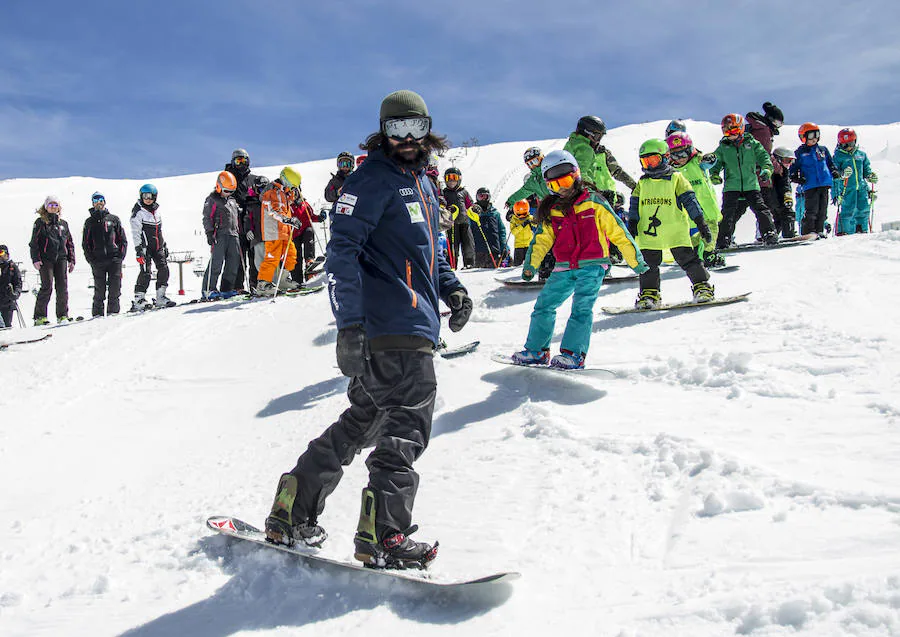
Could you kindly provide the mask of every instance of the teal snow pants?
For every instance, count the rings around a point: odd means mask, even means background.
[[[857,226],[861,227],[862,232],[869,232],[869,219],[870,209],[867,189],[847,189],[843,197],[840,212],[838,231],[847,234],[855,234]]]
[[[554,329],[557,308],[574,294],[571,311],[562,340],[560,348],[578,354],[588,352],[593,322],[593,308],[606,271],[603,266],[596,265],[572,270],[554,271],[547,280],[535,304],[531,317],[530,325],[525,347],[530,350],[538,351],[549,348]]]

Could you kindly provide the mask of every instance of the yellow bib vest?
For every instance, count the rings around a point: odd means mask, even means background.
[[[690,222],[687,212],[678,207],[676,200],[676,183],[678,179],[686,181],[682,174],[675,172],[670,179],[655,179],[644,177],[640,178],[638,235],[635,237],[641,249],[661,250],[676,247],[691,247],[690,230]]]
[[[707,221],[717,223],[722,220],[722,215],[717,201],[715,192],[707,174],[700,166],[700,156],[695,156],[684,165],[675,170],[684,175],[692,187]]]

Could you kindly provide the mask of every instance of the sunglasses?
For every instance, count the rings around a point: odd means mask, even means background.
[[[549,189],[554,192],[558,192],[563,189],[571,188],[574,184],[579,175],[575,172],[556,178],[545,180]]]
[[[536,157],[525,162],[527,167],[531,169],[538,167],[542,163],[543,157]]]
[[[57,203],[48,203],[45,207],[48,209],[57,209],[61,206]]]
[[[392,119],[385,120],[382,124],[382,132],[388,137],[395,140],[404,140],[408,137],[418,140],[425,138],[429,133],[431,129],[431,117],[410,117],[412,118]]]
[[[656,168],[661,165],[664,157],[660,154],[651,154],[651,155],[640,156],[640,163],[644,169],[651,169]]]
[[[241,156],[240,156],[233,158],[232,163],[236,165],[244,165],[249,163],[249,158]]]
[[[452,173],[445,176],[445,181],[450,182],[460,181],[461,177],[456,174]]]

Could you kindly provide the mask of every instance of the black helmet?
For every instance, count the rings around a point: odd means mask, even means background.
[[[337,155],[337,160],[339,163],[341,159],[349,159],[354,162],[355,158],[352,153],[345,151],[342,152]]]
[[[485,187],[479,187],[476,192],[476,201],[489,201],[491,197],[491,194],[489,189]]]
[[[672,119],[665,129],[665,136],[668,137],[676,132],[686,132],[686,126],[682,120],[678,119]]]
[[[605,123],[597,116],[590,115],[581,117],[578,121],[575,132],[596,141],[603,137],[607,131]]]
[[[445,177],[450,174],[454,174],[460,176],[461,178],[461,171],[456,167],[450,167],[445,170],[444,175]]]

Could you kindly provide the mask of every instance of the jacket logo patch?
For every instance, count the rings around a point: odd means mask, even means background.
[[[352,208],[356,204],[358,200],[358,196],[348,193],[342,193],[337,202],[349,205]]]
[[[411,188],[406,187],[399,189],[399,194],[402,196],[414,196],[415,194],[414,190]]]
[[[354,210],[354,206],[344,203],[337,202],[335,206],[335,213],[343,215],[352,215]]]
[[[425,220],[422,211],[420,202],[414,202],[412,203],[405,203],[412,223],[423,223]]]

